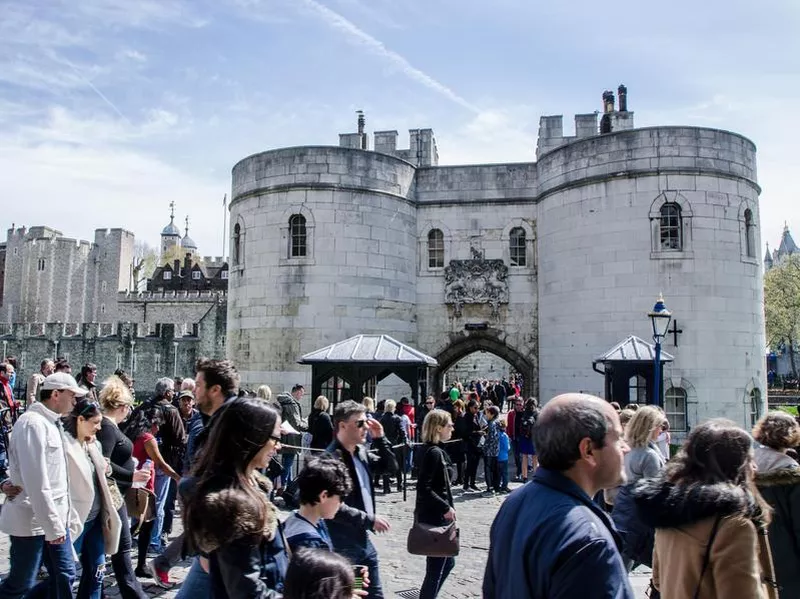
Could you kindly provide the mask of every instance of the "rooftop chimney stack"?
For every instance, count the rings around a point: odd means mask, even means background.
[[[358,127],[357,131],[361,141],[361,149],[366,150],[367,148],[367,138],[365,132],[365,116],[362,110],[356,111],[358,118]]]
[[[602,96],[604,107],[604,113],[606,114],[614,112],[615,97],[613,92],[608,90],[603,92]]]
[[[621,83],[618,88],[619,110],[621,112],[627,112],[627,87]]]

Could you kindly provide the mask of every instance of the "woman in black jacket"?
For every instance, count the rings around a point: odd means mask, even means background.
[[[769,537],[780,597],[800,597],[800,511],[800,465],[786,454],[789,449],[800,445],[800,427],[794,417],[779,411],[770,411],[757,422],[752,432],[757,444],[755,451],[755,460],[757,467],[755,482],[762,496],[773,509],[772,520],[769,527]]]
[[[109,460],[112,471],[112,477],[123,497],[133,482],[146,483],[150,476],[148,471],[134,471],[134,463],[132,459],[133,443],[119,430],[119,424],[126,420],[132,411],[133,397],[127,384],[120,377],[114,376],[104,381],[99,400],[103,415],[100,430],[96,436],[101,445],[103,456]],[[123,599],[147,599],[148,595],[144,591],[134,572],[130,554],[132,542],[126,505],[124,501],[118,511],[122,524],[118,552],[110,558],[118,588]]]
[[[453,426],[449,413],[435,408],[427,414],[423,424],[422,440],[425,444],[419,470],[415,511],[418,522],[439,526],[456,519],[450,484],[449,468],[451,464],[448,456],[440,444],[451,439]],[[419,599],[435,599],[443,584],[456,563],[454,557],[426,557],[426,571],[419,595]]]
[[[288,559],[276,509],[268,500],[270,484],[260,473],[280,448],[281,419],[278,413],[261,400],[241,397],[229,402],[211,431],[205,448],[193,470],[191,477],[182,483],[185,500],[184,522],[186,534],[192,548],[208,554],[212,595],[217,599],[231,599],[245,597],[252,599],[274,599],[281,598]]]
[[[329,401],[327,397],[320,395],[316,400],[308,420],[308,429],[312,436],[310,447],[314,449],[325,449],[329,446],[333,439],[333,426],[330,414],[328,413]]]

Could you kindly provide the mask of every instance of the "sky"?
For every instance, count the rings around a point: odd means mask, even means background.
[[[223,196],[230,193],[230,168],[251,153],[285,146],[338,144],[338,133],[355,131],[357,109],[366,111],[367,131],[397,129],[400,147],[407,147],[407,129],[430,126],[435,131],[441,164],[533,161],[540,115],[565,114],[565,134],[570,132],[573,114],[602,110],[601,92],[625,83],[637,126],[692,125],[730,129],[748,137],[757,144],[762,242],[776,247],[786,221],[800,240],[800,219],[795,182],[800,121],[800,6],[795,0],[728,0],[604,3],[576,0],[82,0],[1,0],[0,5],[0,186],[4,227],[50,225],[70,237],[92,239],[95,228],[124,227],[153,246],[169,218],[169,203],[174,201],[178,224],[190,217],[190,232],[202,255],[221,255],[223,239]]]

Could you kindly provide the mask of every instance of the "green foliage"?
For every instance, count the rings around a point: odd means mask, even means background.
[[[798,407],[796,406],[776,406],[777,410],[783,411],[795,417],[799,416],[798,415]]]
[[[790,355],[794,377],[798,377],[794,359],[794,345],[800,337],[800,255],[791,255],[766,273],[764,283],[765,313],[767,342],[773,350],[783,344]]]

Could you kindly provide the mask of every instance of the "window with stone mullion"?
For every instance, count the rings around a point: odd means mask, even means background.
[[[681,227],[681,213],[679,205],[672,203],[666,203],[661,207],[660,228],[660,241],[662,250],[682,250]]]
[[[512,266],[526,266],[526,239],[525,230],[520,227],[517,227],[511,230],[509,238],[510,260]]]
[[[687,403],[687,394],[684,389],[677,387],[671,387],[665,392],[664,399],[664,408],[665,414],[670,425],[670,429],[674,431],[687,431],[687,413],[686,409]]]
[[[440,268],[444,266],[444,243],[442,230],[434,229],[428,233],[428,246],[429,268]]]
[[[291,240],[290,257],[305,257],[307,253],[306,222],[305,218],[301,215],[293,215],[290,219],[290,236]]]

